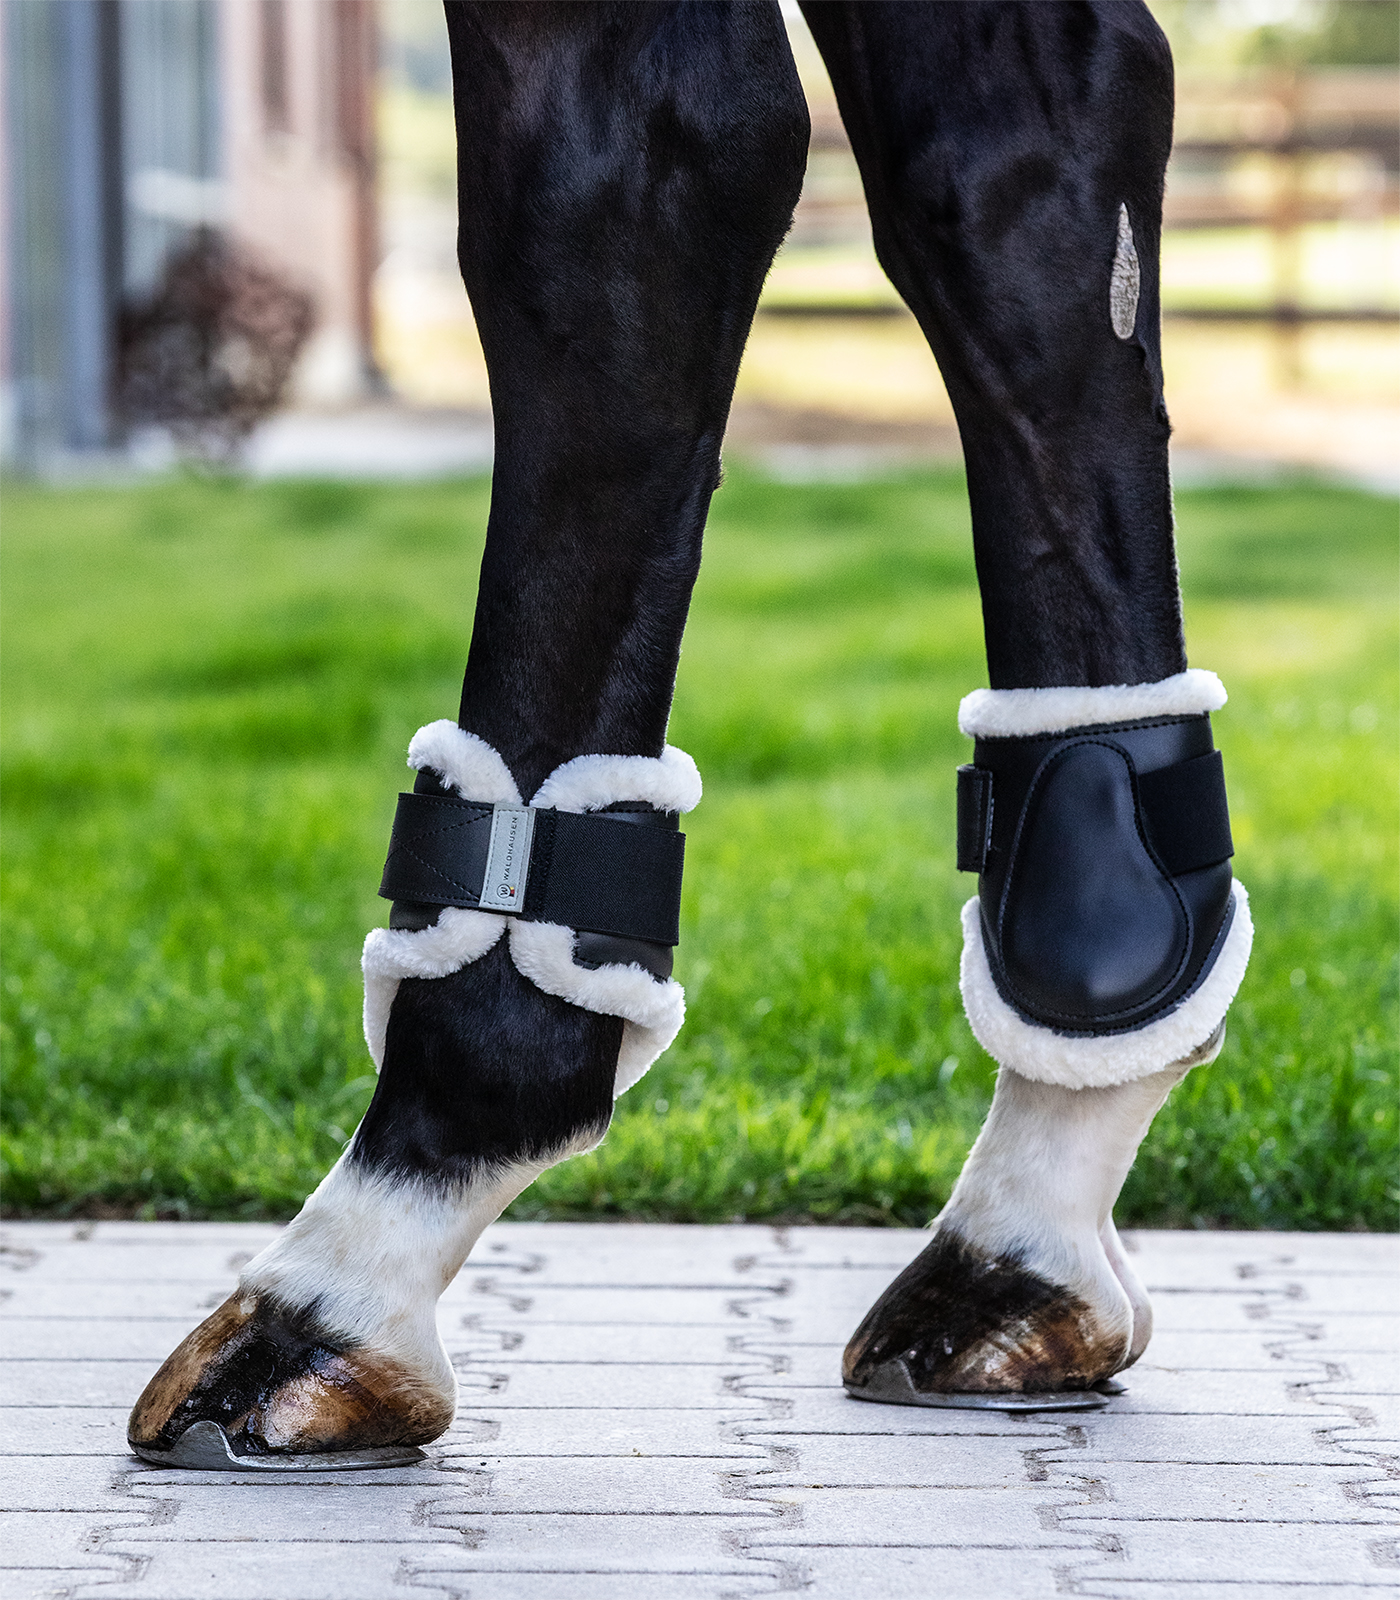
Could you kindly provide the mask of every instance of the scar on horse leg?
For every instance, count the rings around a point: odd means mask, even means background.
[[[878,256],[928,336],[957,414],[966,460],[991,688],[965,798],[980,893],[965,913],[964,995],[975,1034],[1002,1065],[990,1117],[928,1248],[869,1312],[846,1352],[845,1380],[860,1397],[934,1405],[976,1394],[1082,1392],[1140,1356],[1150,1332],[1150,1308],[1113,1231],[1112,1205],[1151,1118],[1186,1067],[1213,1056],[1250,944],[1245,896],[1231,880],[1223,791],[1206,715],[1225,699],[1213,675],[1187,671],[1173,541],[1159,338],[1158,267],[1162,189],[1172,130],[1172,68],[1166,40],[1140,3],[962,5],[909,0],[802,0],[862,170]],[[1152,844],[1142,830],[1155,795],[1164,828]]]
[[[735,377],[763,279],[797,203],[809,134],[807,111],[776,5],[594,4],[448,5],[458,124],[462,268],[490,370],[496,438],[491,512],[459,722],[501,761],[511,792],[529,796],[579,756],[639,757],[658,770],[687,610]],[[135,1407],[130,1442],[154,1461],[196,1438],[199,1465],[352,1463],[369,1451],[408,1453],[450,1425],[456,1382],[435,1326],[435,1304],[483,1229],[548,1164],[598,1143],[628,1076],[624,1020],[560,997],[543,943],[472,932],[503,919],[426,904],[399,904],[386,934],[448,952],[394,988],[377,1092],[349,1150],[283,1236],[245,1270],[240,1290],[172,1354]],[[576,994],[603,989],[632,957],[597,944],[562,956]],[[442,799],[451,787],[442,755],[421,765],[415,791]],[[506,796],[458,790],[461,799],[500,803]]]

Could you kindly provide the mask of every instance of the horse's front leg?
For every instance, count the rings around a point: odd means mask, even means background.
[[[805,160],[808,119],[776,7],[621,4],[504,6],[449,4],[460,150],[461,262],[491,372],[497,446],[491,514],[459,724],[435,723],[415,737],[410,758],[419,770],[407,842],[396,832],[394,913],[366,944],[366,1033],[383,1066],[375,1097],[348,1151],[281,1238],[246,1268],[238,1292],[172,1354],[134,1409],[129,1437],[152,1460],[187,1452],[216,1464],[232,1455],[291,1463],[329,1453],[346,1462],[432,1440],[452,1421],[456,1382],[435,1328],[434,1305],[482,1230],[543,1168],[603,1137],[614,1097],[674,1035],[681,1011],[665,929],[560,915],[496,916],[456,892],[454,856],[439,854],[425,811],[482,838],[501,807],[533,799],[536,830],[556,828],[547,865],[532,844],[530,883],[568,884],[565,815],[613,811],[613,835],[670,829],[699,794],[693,766],[663,744],[679,648],[737,367],[764,274],[792,215]]]
[[[846,1383],[860,1397],[937,1405],[964,1397],[1088,1390],[1140,1355],[1150,1333],[1150,1310],[1112,1231],[1111,1208],[1150,1120],[1187,1067],[1213,1058],[1249,951],[1248,902],[1232,878],[1223,782],[1208,719],[1226,697],[1212,673],[1186,670],[1173,542],[1158,327],[1157,266],[1164,170],[1171,140],[1172,76],[1168,45],[1145,7],[1134,3],[924,3],[920,0],[803,0],[830,69],[867,189],[878,253],[930,339],[956,409],[964,445],[992,688],[968,696],[959,723],[977,744],[959,779],[959,866],[978,875],[978,895],[964,909],[963,997],[975,1035],[1002,1066],[992,1111],[928,1248],[869,1313],[846,1352]]]

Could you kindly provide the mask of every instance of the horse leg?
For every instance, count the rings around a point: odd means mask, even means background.
[[[979,873],[979,895],[964,911],[963,994],[974,1033],[1002,1065],[991,1112],[928,1248],[872,1309],[845,1352],[847,1386],[865,1398],[946,1404],[949,1393],[1086,1389],[1138,1357],[1150,1333],[1150,1308],[1113,1232],[1111,1208],[1150,1120],[1188,1066],[1214,1057],[1250,945],[1246,897],[1232,880],[1224,792],[1207,717],[1225,698],[1213,674],[1187,671],[1174,555],[1159,341],[1157,272],[1164,170],[1171,142],[1172,74],[1169,47],[1144,5],[1129,3],[924,3],[920,0],[804,0],[803,9],[828,65],[866,187],[878,255],[930,339],[956,411],[965,451],[991,686],[964,701],[959,725],[978,740],[973,764],[959,771],[959,866]]]
[[[448,4],[458,127],[462,266],[490,371],[497,439],[492,504],[458,725],[434,724],[413,741],[417,793],[487,803],[528,797],[563,810],[630,802],[630,814],[676,812],[699,798],[692,767],[661,757],[676,664],[735,376],[763,277],[792,216],[806,159],[807,114],[776,6],[678,3],[500,4]],[[569,941],[569,930],[506,920],[423,897],[400,905],[366,944],[367,1034],[383,1061],[375,1096],[347,1152],[278,1241],[246,1268],[238,1292],[172,1354],[134,1408],[129,1437],[151,1459],[164,1459],[193,1423],[218,1424],[239,1460],[339,1455],[427,1442],[451,1423],[457,1386],[435,1326],[434,1305],[484,1228],[542,1169],[604,1136],[632,1021],[610,1011],[606,990],[669,996],[669,948],[637,940]],[[636,1023],[645,1048],[623,1063],[632,1077],[665,1036]]]

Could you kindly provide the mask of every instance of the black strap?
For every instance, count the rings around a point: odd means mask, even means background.
[[[554,922],[573,929],[673,946],[679,943],[679,909],[685,838],[672,819],[649,813],[645,827],[626,815],[577,814],[538,809],[535,813],[523,919]],[[384,899],[478,908],[490,844],[493,807],[443,796],[401,793],[379,895]]]
[[[961,765],[957,770],[957,870],[978,873],[983,870],[989,838],[992,808],[992,772],[972,765]]]
[[[1221,754],[1216,750],[1185,762],[1137,775],[1138,791],[1144,824],[1154,849],[1172,876],[1212,866],[1234,855]]]
[[[414,793],[400,793],[379,895],[387,899],[474,907],[478,905],[489,848],[493,807],[448,797]]]
[[[1172,876],[1218,864],[1234,855],[1221,754],[1213,751],[1187,761],[1137,775],[1138,793],[1144,826],[1159,858]],[[993,774],[986,769],[964,764],[957,770],[957,866],[960,871],[981,872],[985,866],[992,821]]]

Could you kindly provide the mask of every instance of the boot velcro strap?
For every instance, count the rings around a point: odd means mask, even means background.
[[[1156,853],[1173,876],[1217,864],[1234,855],[1221,753],[1216,749],[1190,760],[1136,775],[1142,819]]]
[[[599,814],[474,803],[447,796],[400,793],[380,894],[385,899],[496,911],[585,931],[673,946],[679,943],[679,908],[685,839],[673,820],[646,809],[644,826],[629,813]]]
[[[993,774],[989,771],[967,763],[957,768],[957,805],[956,864],[959,871],[980,873],[984,867],[991,826]]]
[[[1221,753],[1214,750],[1198,757],[1136,776],[1140,818],[1157,856],[1173,877],[1218,863],[1234,855]],[[957,769],[957,866],[959,871],[982,872],[991,835],[994,775],[987,769],[964,764]]]

